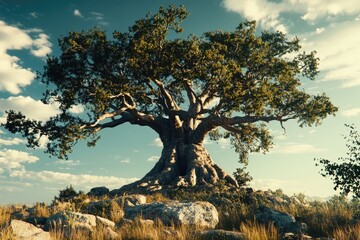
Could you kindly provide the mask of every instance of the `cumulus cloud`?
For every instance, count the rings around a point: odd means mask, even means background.
[[[49,36],[43,33],[42,33],[37,36],[39,37],[33,40],[33,45],[35,49],[32,49],[31,52],[34,56],[39,57],[43,57],[51,53],[51,48],[52,44],[49,41]]]
[[[21,151],[9,149],[2,151],[0,151],[0,168],[3,169],[17,169],[22,168],[24,163],[34,163],[38,161],[39,159],[38,157],[30,155],[29,153]]]
[[[320,69],[324,76],[323,75],[324,80],[336,80],[341,82],[342,87],[352,87],[360,85],[360,76],[359,78],[360,65],[356,63],[360,63],[360,45],[358,44],[360,41],[360,33],[358,30],[360,27],[360,21],[349,21],[341,23],[334,24],[325,31],[324,32],[307,37],[304,47],[307,49],[316,49],[318,55],[320,59]]]
[[[35,31],[29,30],[25,30],[9,25],[3,21],[0,21],[0,91],[7,91],[13,94],[18,94],[21,92],[21,88],[30,85],[35,77],[35,75],[30,68],[24,68],[19,64],[20,60],[19,58],[9,53],[10,50],[17,50],[28,49],[35,57],[43,57],[51,52],[51,44],[49,41],[49,37],[40,30]],[[35,37],[31,36],[35,34]]]
[[[223,0],[223,6],[229,11],[237,12],[248,19],[257,21],[266,28],[272,28],[276,30],[286,31],[286,26],[282,23],[281,14],[291,12],[299,14],[304,21],[312,22],[320,18],[330,16],[335,16],[347,14],[355,15],[360,13],[360,6],[357,0],[349,0],[345,1],[331,0],[306,1],[302,0],[285,0],[277,2],[266,0]]]
[[[0,145],[10,146],[13,145],[17,145],[26,143],[27,142],[23,139],[17,138],[5,139],[1,139],[0,137]]]
[[[0,112],[4,112],[10,110],[20,111],[21,112],[31,119],[35,119],[41,121],[48,120],[51,116],[55,116],[56,114],[60,113],[60,109],[59,111],[58,106],[59,105],[53,104],[48,105],[43,103],[39,100],[35,100],[30,97],[19,96],[14,97],[10,97],[6,99],[0,99]],[[4,122],[5,119],[1,119],[0,122]]]
[[[351,108],[353,109],[348,109],[343,111],[341,114],[342,115],[345,117],[351,117],[358,116],[360,113],[360,108]]]
[[[138,178],[121,178],[113,176],[100,176],[84,174],[75,175],[75,174],[66,173],[50,171],[38,171],[40,172],[21,170],[14,170],[9,173],[11,177],[42,182],[49,184],[49,183],[53,183],[64,184],[68,185],[76,183],[77,186],[89,187],[90,186],[107,186],[113,188],[117,188],[121,186],[138,180]]]
[[[84,106],[82,105],[76,105],[72,106],[69,110],[71,113],[75,114],[79,114],[83,112],[84,112]]]

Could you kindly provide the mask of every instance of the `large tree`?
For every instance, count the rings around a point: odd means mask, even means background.
[[[192,35],[186,38],[177,38],[178,33],[183,32],[180,24],[188,15],[184,7],[175,8],[171,5],[168,9],[160,8],[158,13],[137,21],[127,32],[114,32],[111,38],[105,32],[97,28],[83,32],[71,32],[59,40],[61,55],[57,57],[48,57],[44,71],[38,80],[46,85],[43,103],[57,102],[60,106],[61,113],[47,121],[42,122],[29,119],[21,113],[9,111],[5,126],[11,133],[20,133],[27,138],[30,148],[39,145],[39,136],[47,136],[49,140],[46,152],[64,159],[79,140],[88,139],[88,146],[94,146],[99,138],[98,133],[102,130],[128,123],[135,125],[149,127],[158,134],[163,144],[162,155],[151,171],[142,179],[132,185],[166,185],[189,186],[215,183],[221,180],[236,186],[236,181],[211,160],[203,145],[206,136],[213,140],[228,138],[240,156],[240,161],[246,163],[248,152],[267,151],[271,145],[272,139],[267,128],[268,123],[274,121],[280,124],[292,119],[297,120],[300,126],[318,124],[326,117],[337,110],[325,94],[310,95],[301,88],[301,81],[309,79],[313,81],[317,74],[318,60],[313,52],[309,53],[301,52],[298,38],[288,39],[283,33],[265,31],[257,35],[255,22],[244,21],[232,32],[219,31],[207,32],[200,37]],[[84,106],[84,114],[76,115],[72,114],[71,108],[78,105]]]

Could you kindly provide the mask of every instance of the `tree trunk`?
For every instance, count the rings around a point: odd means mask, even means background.
[[[125,191],[137,187],[143,188],[149,190],[159,190],[164,187],[186,187],[198,185],[211,185],[223,180],[225,184],[233,186],[238,186],[236,181],[211,160],[210,156],[205,149],[202,144],[188,144],[176,141],[177,143],[164,144],[161,157],[151,171],[144,176],[141,180],[125,186],[120,189]]]

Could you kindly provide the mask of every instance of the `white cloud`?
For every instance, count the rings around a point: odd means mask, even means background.
[[[31,119],[35,119],[37,120],[44,121],[48,120],[51,116],[55,116],[57,114],[61,112],[58,108],[58,105],[54,104],[48,105],[43,103],[39,100],[35,100],[30,97],[18,96],[15,97],[10,97],[6,99],[0,99],[0,112],[4,112],[10,110],[20,111],[25,115]],[[4,122],[3,118],[0,122]]]
[[[152,156],[148,158],[147,161],[152,161],[150,162],[154,161],[158,161],[160,157],[158,156]]]
[[[43,57],[51,52],[51,44],[49,41],[49,37],[40,30],[35,31],[31,30],[24,30],[7,24],[3,21],[0,21],[0,91],[7,91],[13,94],[18,94],[21,92],[21,88],[30,85],[35,77],[35,75],[30,68],[24,68],[19,64],[20,60],[18,57],[9,54],[9,50],[17,50],[28,49],[35,57]],[[29,34],[30,33],[35,34],[35,39]]]
[[[75,114],[79,114],[83,112],[84,112],[84,106],[82,105],[76,105],[72,106],[69,110],[69,112]]]
[[[1,139],[0,137],[0,145],[10,146],[13,145],[17,145],[26,143],[27,142],[23,139],[18,138],[6,139]]]
[[[257,190],[261,190],[265,191],[270,189],[271,190],[275,190],[283,188],[284,184],[285,186],[286,181],[275,179],[255,179],[250,182],[249,186]]]
[[[83,16],[80,11],[81,10],[75,9],[73,12],[74,16],[75,16],[83,18]]]
[[[18,170],[10,171],[10,176],[16,178],[25,179],[35,181],[43,182],[48,184],[51,183],[65,184],[69,185],[72,184],[76,184],[77,187],[81,186],[85,187],[94,186],[106,186],[112,188],[118,188],[124,185],[138,180],[138,178],[121,178],[113,176],[100,176],[84,174],[75,175],[75,174],[66,173],[50,171],[41,171],[37,172],[33,171]]]
[[[315,146],[309,144],[295,143],[284,143],[282,144],[278,144],[274,146],[274,147],[269,153],[291,154],[308,153],[314,153],[327,151],[324,149],[315,147]]]
[[[353,109],[349,109],[342,111],[341,115],[345,116],[346,117],[351,117],[358,116],[360,113],[360,108],[351,108]]]
[[[320,34],[324,32],[325,30],[325,28],[323,27],[319,27],[321,28],[316,28],[315,33],[316,34]]]
[[[160,138],[155,138],[151,144],[149,145],[159,147],[163,147],[163,144]]]
[[[228,139],[220,138],[217,142],[220,146],[220,148],[225,149],[229,148],[230,146],[230,140]]]
[[[132,159],[128,158],[124,158],[126,159],[122,159],[118,162],[123,163],[130,163],[130,160]]]
[[[36,49],[31,50],[31,52],[34,56],[39,57],[45,57],[46,55],[51,53],[51,48],[52,44],[49,41],[49,36],[43,33],[42,33],[40,34],[39,34],[38,38],[33,40],[33,44],[35,48]]]
[[[303,36],[307,39],[304,43],[305,50],[317,50],[317,55],[320,59],[320,70],[323,74],[324,80],[336,80],[342,82],[342,87],[351,87],[360,85],[360,64],[356,64],[360,62],[360,45],[358,44],[360,41],[360,32],[358,31],[360,27],[360,21],[353,21],[349,22],[346,22],[334,24],[327,28],[327,30],[320,33],[309,36]]]
[[[39,159],[38,157],[30,155],[29,153],[16,150],[8,149],[7,150],[1,151],[0,152],[0,168],[5,169],[17,169],[22,168],[24,163],[34,163],[38,161]]]
[[[337,1],[339,0],[319,0],[315,1],[301,0],[285,0],[277,2],[266,0],[223,0],[223,6],[229,11],[237,12],[249,20],[257,20],[264,28],[272,28],[276,30],[281,30],[286,32],[286,28],[284,24],[281,23],[281,18],[280,14],[292,12],[300,14],[303,20],[311,22],[320,18],[328,16],[335,16],[347,14],[354,15],[360,13],[360,5],[357,0]]]
[[[80,165],[80,161],[78,160],[59,160],[54,163],[57,165],[61,165],[72,166],[76,166]]]

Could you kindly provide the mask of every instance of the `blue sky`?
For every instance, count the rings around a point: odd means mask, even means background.
[[[325,92],[339,109],[335,117],[328,117],[320,127],[308,128],[298,128],[296,121],[285,123],[286,134],[278,124],[268,125],[275,139],[275,144],[268,154],[251,154],[248,169],[253,178],[252,186],[256,189],[282,189],[289,194],[302,192],[310,196],[326,197],[335,194],[331,181],[320,176],[312,159],[322,157],[334,160],[345,155],[346,150],[343,136],[348,133],[344,123],[353,123],[359,127],[360,103],[358,99],[360,88],[360,4],[357,0],[317,0],[208,0],[148,1],[144,0],[70,1],[41,0],[15,1],[0,0],[0,122],[5,122],[5,111],[11,109],[18,110],[35,119],[44,120],[57,113],[57,105],[44,105],[39,100],[44,89],[35,79],[37,71],[42,71],[47,54],[60,55],[56,39],[68,32],[86,30],[95,26],[100,26],[110,34],[115,30],[125,31],[138,19],[143,17],[149,12],[156,12],[161,5],[166,6],[170,4],[185,5],[190,15],[183,24],[184,30],[183,37],[193,34],[200,35],[204,32],[214,30],[232,31],[244,19],[257,20],[260,29],[280,30],[287,33],[289,37],[298,36],[304,49],[308,51],[316,50],[320,59],[320,68],[321,72],[315,81],[305,81],[303,87],[307,92],[314,93]],[[24,140],[17,136],[11,135],[4,129],[0,129],[0,203],[31,203],[37,201],[49,202],[58,191],[71,184],[78,190],[88,191],[91,187],[104,186],[113,189],[140,178],[150,170],[160,155],[161,145],[155,133],[146,128],[124,125],[117,128],[102,132],[102,139],[95,148],[87,148],[85,143],[78,143],[67,162],[50,157],[43,153],[43,149],[26,149]],[[238,158],[227,141],[212,142],[206,141],[206,147],[215,161],[227,171],[231,173],[239,166]],[[76,112],[82,112],[80,107],[72,110]]]

